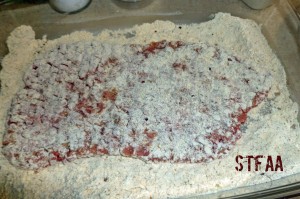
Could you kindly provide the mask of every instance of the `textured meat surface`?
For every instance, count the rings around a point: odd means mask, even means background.
[[[24,168],[36,169],[79,158],[100,155],[118,155],[139,158],[145,161],[160,162],[189,163],[197,163],[210,161],[221,157],[228,152],[242,135],[241,127],[247,120],[247,113],[265,99],[271,86],[271,76],[267,73],[258,73],[247,63],[215,46],[204,44],[186,44],[180,41],[174,42],[161,41],[145,45],[113,45],[97,42],[82,42],[71,44],[63,44],[36,59],[24,77],[24,88],[19,91],[13,101],[7,120],[7,129],[3,141],[3,152],[13,165]]]

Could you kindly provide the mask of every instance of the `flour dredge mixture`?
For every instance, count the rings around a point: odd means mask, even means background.
[[[285,129],[280,133],[297,137],[298,125],[296,120],[297,112],[297,105],[290,101],[286,86],[277,82],[286,82],[282,66],[267,45],[256,24],[251,21],[239,19],[226,14],[218,14],[212,21],[198,25],[183,26],[186,32],[179,34],[176,25],[169,22],[157,22],[119,31],[105,31],[95,37],[86,32],[78,32],[53,41],[36,40],[30,27],[22,26],[14,31],[8,41],[10,53],[3,61],[4,68],[1,75],[4,86],[1,98],[9,109],[2,107],[1,130],[3,134],[1,160],[4,164],[3,170],[13,182],[12,187],[23,186],[23,196],[59,198],[61,196],[45,191],[37,191],[29,193],[35,186],[45,189],[50,182],[63,195],[81,198],[88,197],[143,197],[148,196],[161,197],[191,194],[199,192],[217,190],[212,187],[199,187],[204,178],[211,183],[223,188],[230,186],[223,181],[228,177],[237,184],[246,176],[253,180],[251,173],[234,175],[234,154],[259,153],[281,153],[285,141],[275,142],[273,133],[281,129]],[[253,148],[254,144],[262,141],[254,134],[261,131],[267,131],[264,136],[273,136],[271,140],[267,140],[260,146]],[[29,46],[28,52],[13,66],[13,59],[23,53],[22,45]],[[277,176],[290,174],[297,171],[293,164],[287,165],[288,170]],[[272,151],[263,152],[273,141],[278,147]],[[222,22],[230,20],[236,27],[224,28]],[[234,38],[229,35],[238,27],[240,37]],[[153,36],[146,38],[146,30],[153,30]],[[59,185],[66,184],[71,190],[59,189]],[[190,179],[189,188],[183,192],[187,179]],[[30,172],[42,168],[36,175]],[[19,176],[22,182],[12,180]],[[210,31],[220,35],[212,37]],[[17,87],[9,90],[14,82]],[[290,157],[283,157],[286,164]],[[85,175],[86,181],[78,180]],[[226,30],[222,35],[218,29]],[[120,188],[117,184],[125,186]]]

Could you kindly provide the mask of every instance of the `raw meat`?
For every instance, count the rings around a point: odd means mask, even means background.
[[[14,166],[29,169],[36,169],[79,158],[101,155],[119,155],[137,158],[145,161],[183,163],[200,163],[220,158],[230,150],[242,135],[241,128],[247,121],[247,113],[261,103],[267,97],[272,78],[269,73],[258,72],[246,62],[233,55],[228,54],[217,46],[211,46],[205,43],[195,44],[186,44],[180,41],[173,42],[162,41],[144,45],[114,45],[97,42],[82,42],[71,44],[63,44],[36,59],[24,77],[24,88],[19,91],[13,101],[8,115],[6,132],[3,141],[3,153]]]

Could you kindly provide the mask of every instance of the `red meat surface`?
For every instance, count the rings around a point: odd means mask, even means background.
[[[248,113],[267,98],[269,86],[263,85],[267,75],[256,71],[242,60],[216,47],[203,44],[186,44],[180,41],[174,42],[161,41],[151,43],[147,45],[109,45],[105,47],[100,43],[80,43],[69,45],[61,45],[40,58],[36,59],[24,77],[24,87],[18,92],[13,101],[7,119],[6,130],[2,145],[2,152],[14,166],[27,169],[39,169],[61,162],[71,161],[78,158],[107,155],[117,155],[138,158],[144,161],[157,162],[190,163],[198,163],[210,161],[221,157],[229,151],[242,136],[241,127],[248,122]],[[161,115],[154,97],[161,97],[162,93],[152,93],[153,103],[149,100],[143,104],[135,99],[144,96],[143,86],[159,86],[158,79],[168,77],[168,74],[154,72],[160,67],[169,67],[166,73],[172,74],[169,81],[175,85],[170,87],[175,90],[172,94],[178,101],[176,106],[169,108],[174,109],[178,116],[168,115]],[[225,85],[217,90],[205,91],[193,94],[193,86],[176,86],[176,82],[186,81],[190,78],[196,81],[194,87],[205,85],[209,88],[215,83]],[[207,131],[203,132],[197,131],[198,127],[191,127],[180,121],[198,120],[196,113],[205,119]],[[239,77],[223,75],[219,72],[229,70],[224,67],[236,67],[239,72],[243,68],[244,73],[239,73]],[[146,106],[157,108],[158,112],[148,115]],[[225,86],[231,97],[226,99],[218,99],[218,96],[224,96]],[[114,83],[118,77],[124,78],[124,85]],[[186,54],[186,58],[180,59],[170,55],[176,53],[181,56]],[[209,49],[214,51],[206,62]],[[141,118],[132,113],[142,111]],[[224,107],[231,111],[226,114],[222,112]],[[213,115],[219,115],[223,118],[215,120]],[[243,97],[252,92],[252,98]],[[143,122],[140,128],[135,120]],[[163,126],[164,130],[157,130],[159,125]],[[211,103],[207,103],[207,98],[211,98]],[[145,99],[151,95],[145,93]],[[170,106],[166,100],[164,106]],[[178,141],[182,141],[182,150]],[[197,101],[196,106],[190,103]],[[258,79],[250,79],[253,75]],[[153,117],[161,119],[154,121]],[[217,68],[211,67],[210,62]],[[153,66],[153,70],[147,70]],[[135,93],[137,89],[141,93]]]

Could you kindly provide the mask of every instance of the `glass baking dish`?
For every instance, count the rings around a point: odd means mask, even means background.
[[[146,0],[136,3],[128,3],[115,0],[96,1],[94,0],[88,8],[79,13],[72,15],[59,14],[51,9],[48,4],[39,5],[22,8],[4,10],[0,11],[0,59],[5,56],[8,52],[5,41],[13,29],[23,24],[32,26],[36,34],[36,38],[41,38],[46,34],[48,39],[53,39],[74,31],[82,30],[86,30],[94,33],[98,33],[105,29],[113,29],[127,28],[137,24],[159,20],[169,20],[177,24],[184,24],[197,23],[208,21],[214,13],[221,12],[226,12],[238,17],[252,19],[261,25],[262,31],[269,43],[269,44],[284,66],[287,77],[287,83],[293,100],[300,105],[300,62],[299,43],[300,45],[299,17],[295,8],[295,0],[287,1],[283,0],[273,1],[276,3],[270,7],[263,10],[253,10],[248,7],[240,0],[204,0],[200,1],[194,0]],[[270,182],[246,187],[238,187],[234,189],[204,195],[200,193],[194,196],[190,196],[187,198],[218,198],[222,197],[239,198],[277,198],[300,193],[300,173],[277,180],[270,180]],[[300,121],[299,114],[297,119]]]

